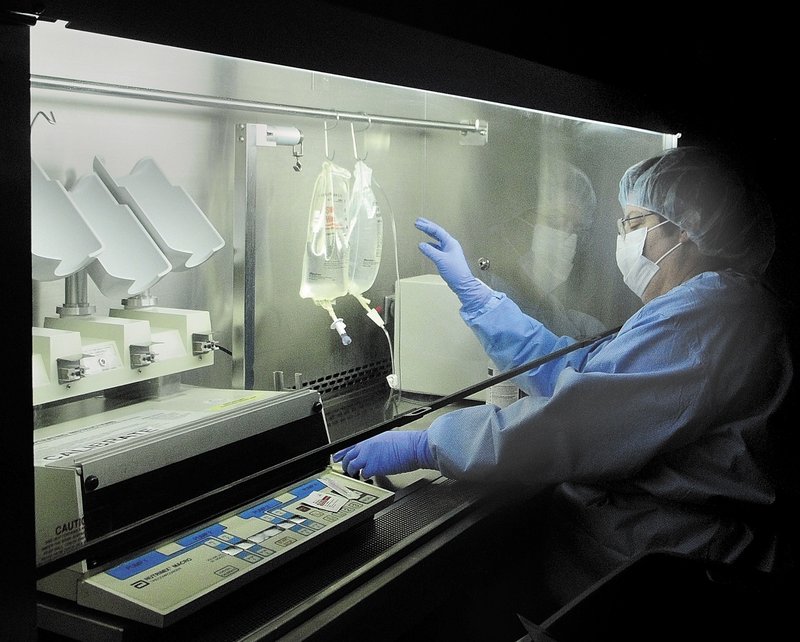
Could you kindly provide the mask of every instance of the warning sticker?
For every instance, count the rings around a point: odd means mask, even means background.
[[[67,523],[57,525],[54,529],[52,534],[39,544],[37,563],[44,563],[55,560],[66,554],[77,550],[87,542],[84,521],[82,518],[77,518]]]

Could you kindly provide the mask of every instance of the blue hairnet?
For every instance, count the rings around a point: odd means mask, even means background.
[[[624,173],[619,186],[619,201],[623,208],[632,205],[659,214],[685,231],[702,254],[727,260],[730,265],[746,272],[761,273],[766,269],[775,247],[773,219],[768,204],[755,189],[751,189],[745,176],[737,170],[729,160],[706,149],[695,147],[678,147],[633,165]]]

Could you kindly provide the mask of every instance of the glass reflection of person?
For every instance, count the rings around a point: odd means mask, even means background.
[[[588,313],[571,308],[564,302],[567,296],[566,283],[573,269],[579,241],[591,228],[597,205],[596,193],[588,176],[581,169],[566,161],[558,159],[548,161],[537,182],[536,206],[523,214],[502,222],[490,230],[489,238],[498,238],[502,246],[497,255],[491,256],[489,269],[482,276],[493,289],[504,292],[517,303],[524,312],[537,319],[554,332],[580,339],[598,334],[605,329],[604,324]]]

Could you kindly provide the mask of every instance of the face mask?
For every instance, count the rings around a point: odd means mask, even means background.
[[[549,293],[564,282],[571,273],[577,244],[577,235],[540,224],[535,224],[533,231],[531,250],[520,257],[521,268],[540,290]]]
[[[619,269],[622,274],[625,284],[640,298],[659,269],[659,263],[682,243],[679,243],[665,253],[655,263],[642,255],[648,231],[647,227],[641,227],[626,234],[624,238],[620,235],[617,236],[616,258]],[[655,229],[669,222],[665,221],[649,229]]]

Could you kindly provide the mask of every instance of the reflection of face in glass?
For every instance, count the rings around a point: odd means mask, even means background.
[[[523,296],[539,297],[543,294],[550,294],[567,280],[573,268],[577,245],[577,236],[590,230],[596,206],[596,196],[590,180],[580,169],[562,159],[548,158],[542,160],[542,170],[534,179],[535,190],[534,206],[519,216],[503,221],[494,228],[503,246],[503,251],[493,258],[494,276],[514,282],[523,289]]]
[[[530,251],[521,255],[519,260],[521,269],[543,293],[549,293],[565,282],[571,272],[577,245],[577,236],[574,232],[570,232],[540,223],[536,223],[533,227],[533,232]]]
[[[541,199],[533,216],[537,222],[549,227],[569,233],[576,233],[581,230],[588,228],[591,219],[585,215],[581,208],[565,199],[556,200],[552,196],[545,200]]]
[[[568,162],[560,159],[547,158],[543,161],[543,167],[536,181],[536,209],[539,221],[550,226],[567,231],[576,232],[589,229],[597,205],[596,194],[589,178],[582,170]]]
[[[596,195],[589,179],[580,169],[565,161],[553,160],[547,164],[538,181],[537,206],[532,218],[533,228],[530,251],[521,256],[520,267],[540,291],[548,294],[566,281],[572,270],[577,244],[577,232],[589,229],[596,205]]]

